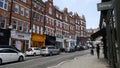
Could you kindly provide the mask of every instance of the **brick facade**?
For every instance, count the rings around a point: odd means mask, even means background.
[[[46,35],[53,36],[59,38],[64,39],[64,42],[62,43],[69,41],[70,43],[71,39],[75,43],[76,37],[86,37],[86,23],[85,16],[80,17],[77,13],[72,14],[72,12],[69,12],[67,8],[66,8],[62,11],[60,11],[57,7],[53,5],[53,0],[49,0],[45,2],[44,2],[41,0],[10,0],[13,1],[13,5],[9,0],[6,2],[3,0],[3,3],[7,5],[7,7],[6,8],[4,4],[3,6],[5,7],[0,7],[0,28],[4,28],[5,29],[9,27],[10,26],[12,26],[12,30],[15,30],[22,35],[25,35],[30,34],[31,31],[37,38],[38,36],[41,37],[45,34]],[[29,46],[27,48],[31,46],[31,42],[25,41],[25,39],[19,40],[18,38],[17,42],[18,44],[20,40],[22,43],[21,45],[23,48],[24,49],[22,50],[27,49],[23,47],[23,46],[24,44],[29,44]],[[11,40],[11,44],[15,44],[17,43],[13,42],[17,40],[15,39],[14,38],[12,42]],[[74,45],[76,45],[76,44],[71,43]],[[12,8],[11,10],[11,6],[12,4]],[[12,13],[11,15],[10,17],[10,13]],[[23,36],[22,36],[20,37],[25,37]],[[24,42],[29,42],[26,43]],[[11,16],[11,20],[10,18]],[[11,11],[13,12],[10,12]],[[67,46],[67,43],[66,44]]]

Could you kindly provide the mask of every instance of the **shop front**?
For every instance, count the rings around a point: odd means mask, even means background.
[[[33,32],[31,42],[31,47],[41,47],[45,46],[46,35],[45,37],[45,35],[35,34]]]
[[[77,45],[76,44],[76,40],[72,39],[65,40],[69,43],[68,44],[67,46],[69,47]]]
[[[69,46],[69,40],[68,42],[69,38],[62,38],[64,39],[64,43],[63,48],[65,48]]]
[[[8,29],[0,29],[0,45],[9,45],[10,34],[10,30]]]
[[[52,36],[46,35],[46,39],[45,42],[46,40],[45,45],[56,45],[56,37]]]
[[[56,46],[60,48],[64,48],[63,44],[64,46],[64,40],[65,39],[56,37]]]
[[[13,47],[14,46],[23,52],[27,51],[25,50],[29,48],[30,44],[31,34],[30,33],[26,33],[14,30],[11,31],[11,36],[10,43]]]

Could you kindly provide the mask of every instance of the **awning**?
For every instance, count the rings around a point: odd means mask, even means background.
[[[102,37],[106,36],[106,28],[103,28],[101,29],[95,33],[91,35],[91,40],[95,40],[97,38],[101,36],[104,36]]]

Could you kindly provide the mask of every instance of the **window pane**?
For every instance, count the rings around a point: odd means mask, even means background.
[[[1,27],[4,28],[6,20],[6,19],[7,18],[3,17],[2,16]]]
[[[13,28],[16,29],[17,27],[17,20],[14,20],[13,24]]]
[[[29,17],[29,10],[26,10],[26,17]]]
[[[8,1],[9,0],[5,0],[6,4]]]
[[[18,12],[19,8],[18,4],[15,4],[15,12]]]
[[[24,9],[25,8],[21,7],[21,15],[25,16],[24,15]]]
[[[20,28],[18,29],[22,30],[22,27],[23,23],[24,22],[20,21]]]
[[[26,23],[25,26],[25,30],[27,33],[28,29],[28,23]]]
[[[3,3],[4,2],[0,1],[0,7],[3,8]]]
[[[7,9],[7,4],[4,4],[4,9]]]

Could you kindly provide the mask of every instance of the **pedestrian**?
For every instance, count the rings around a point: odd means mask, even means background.
[[[92,46],[91,51],[91,55],[94,55],[94,51]]]
[[[100,53],[100,47],[98,43],[96,49],[98,59],[99,59]]]
[[[91,52],[90,50],[91,55],[94,55],[94,47],[95,46],[91,45]]]

